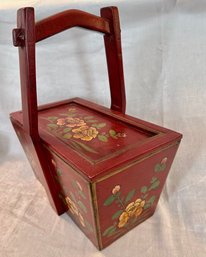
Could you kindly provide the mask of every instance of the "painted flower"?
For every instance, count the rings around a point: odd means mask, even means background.
[[[65,199],[67,203],[68,207],[72,213],[78,215],[79,211],[78,213],[78,209],[75,203],[67,196]]]
[[[167,160],[167,157],[166,157],[162,159],[161,164],[166,164]]]
[[[72,112],[77,110],[74,108],[69,108],[68,111],[70,112],[71,111]]]
[[[83,217],[80,212],[79,212],[78,216],[79,214],[79,220],[82,226],[85,227],[85,222]]]
[[[145,204],[145,200],[137,199],[135,202],[136,209],[135,213],[135,217],[139,216],[142,212],[143,210],[143,208]]]
[[[78,118],[66,118],[66,121],[67,125],[66,126],[71,128],[76,127],[80,127],[86,125],[86,123],[84,122],[85,121]]]
[[[135,202],[131,202],[131,203],[127,205],[126,209],[125,209],[129,216],[130,217],[134,216],[137,208],[136,207]]]
[[[129,219],[133,217],[137,217],[143,212],[143,208],[145,204],[145,200],[137,199],[136,200],[136,201],[129,203],[125,209],[125,211],[120,215],[119,220],[118,227],[120,228],[124,227],[126,223],[127,223]]]
[[[51,161],[54,166],[55,167],[56,167],[56,163],[53,158],[52,160],[51,158]]]
[[[119,193],[120,189],[120,185],[117,185],[113,188],[112,193],[114,195],[116,195],[118,191]]]
[[[120,216],[119,219],[118,227],[121,228],[125,226],[129,219],[129,214],[128,213],[124,211]]]
[[[63,118],[59,118],[61,119],[57,119],[57,125],[58,125],[62,126],[65,125],[65,119]]]
[[[90,141],[97,136],[99,132],[95,129],[97,128],[85,126],[81,126],[80,128],[74,129],[71,131],[74,133],[73,137],[79,139],[86,141]]]
[[[117,137],[122,138],[126,137],[127,136],[126,133],[122,132],[118,132],[116,135]]]

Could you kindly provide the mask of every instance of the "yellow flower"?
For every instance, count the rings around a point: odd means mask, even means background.
[[[97,132],[96,128],[92,127],[84,126],[79,127],[81,128],[73,129],[72,132],[76,134],[73,135],[74,138],[76,138],[86,141],[90,141],[98,135],[98,130]]]
[[[83,216],[82,217],[81,213],[79,213],[79,220],[82,226],[85,227],[85,222]]]
[[[134,216],[134,215],[136,211],[136,209],[135,202],[130,202],[132,203],[128,204],[129,205],[125,208],[127,209],[125,209],[129,216],[130,217]]]
[[[136,201],[129,203],[126,208],[124,212],[120,215],[119,220],[118,227],[120,228],[124,227],[126,223],[127,223],[129,219],[133,217],[137,217],[142,213],[144,205],[145,205],[145,200],[137,199],[136,200]]]
[[[120,189],[120,185],[117,185],[113,188],[112,193],[113,195],[117,194],[118,191],[119,193]]]
[[[137,199],[135,202],[136,210],[134,214],[135,216],[136,217],[140,215],[142,213],[144,205],[145,205],[145,200]]]
[[[119,220],[118,227],[120,228],[124,227],[126,223],[127,223],[129,218],[129,214],[126,212],[124,212],[120,215]]]
[[[65,126],[70,127],[72,128],[78,126],[76,127],[80,127],[86,125],[86,123],[84,122],[85,121],[78,118],[68,118],[66,119],[67,125]]]
[[[69,210],[74,214],[78,215],[78,209],[75,203],[67,196],[65,199],[67,203]]]

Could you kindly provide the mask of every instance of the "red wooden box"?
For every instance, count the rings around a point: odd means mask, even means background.
[[[122,61],[118,11],[116,7],[101,8],[101,17],[76,10],[71,10],[55,15],[36,23],[34,21],[34,8],[26,8],[18,10],[17,27],[13,32],[14,45],[19,47],[22,99],[22,110],[11,114],[11,121],[33,169],[36,176],[45,188],[52,206],[58,214],[67,212],[75,222],[94,244],[97,248],[102,249],[134,227],[151,216],[154,212],[167,176],[181,139],[182,135],[178,133],[124,114],[125,110],[125,94]],[[111,109],[106,108],[79,98],[72,99],[37,107],[35,64],[35,44],[39,41],[74,26],[78,26],[102,32],[104,36],[112,102]]]

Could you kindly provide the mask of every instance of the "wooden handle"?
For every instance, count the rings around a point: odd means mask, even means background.
[[[75,10],[67,11],[50,17],[38,22],[35,25],[34,9],[29,7],[18,10],[17,15],[17,29],[13,29],[13,44],[19,48],[20,77],[21,81],[22,110],[23,116],[23,127],[25,132],[30,138],[39,160],[45,180],[46,189],[51,203],[54,208],[59,214],[63,212],[65,207],[62,203],[58,196],[58,187],[54,178],[54,168],[48,160],[46,150],[42,144],[38,129],[38,110],[37,103],[36,80],[35,46],[36,42],[49,37],[66,29],[76,26],[78,26],[94,30],[105,33],[104,37],[106,54],[110,85],[111,99],[111,109],[125,113],[125,93],[123,72],[121,46],[120,31],[118,12],[117,7],[108,7],[101,9],[101,17],[96,16],[83,12]]]
[[[120,32],[118,9],[115,7],[106,7],[101,9],[101,17],[77,10],[69,10],[52,16],[35,23],[34,12],[34,8],[28,7],[17,10],[17,27],[19,28],[13,30],[13,41],[14,45],[19,47],[20,71],[22,99],[23,121],[23,126],[30,135],[34,135],[34,139],[38,137],[38,110],[37,105],[36,82],[35,43],[74,26],[78,26],[104,33],[104,39],[110,85],[111,99],[111,109],[125,113],[126,100],[125,99],[125,92],[123,70]]]
[[[74,10],[68,10],[49,17],[40,21],[36,23],[36,42],[37,42],[61,32],[65,30],[76,26],[100,32],[109,34],[110,32],[110,28],[109,23],[106,19],[93,15],[89,13],[78,10],[72,9]]]

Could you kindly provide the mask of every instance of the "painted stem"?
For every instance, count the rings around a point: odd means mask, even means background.
[[[117,199],[121,206],[122,206],[122,207],[124,211],[125,207],[118,193],[117,195]]]

